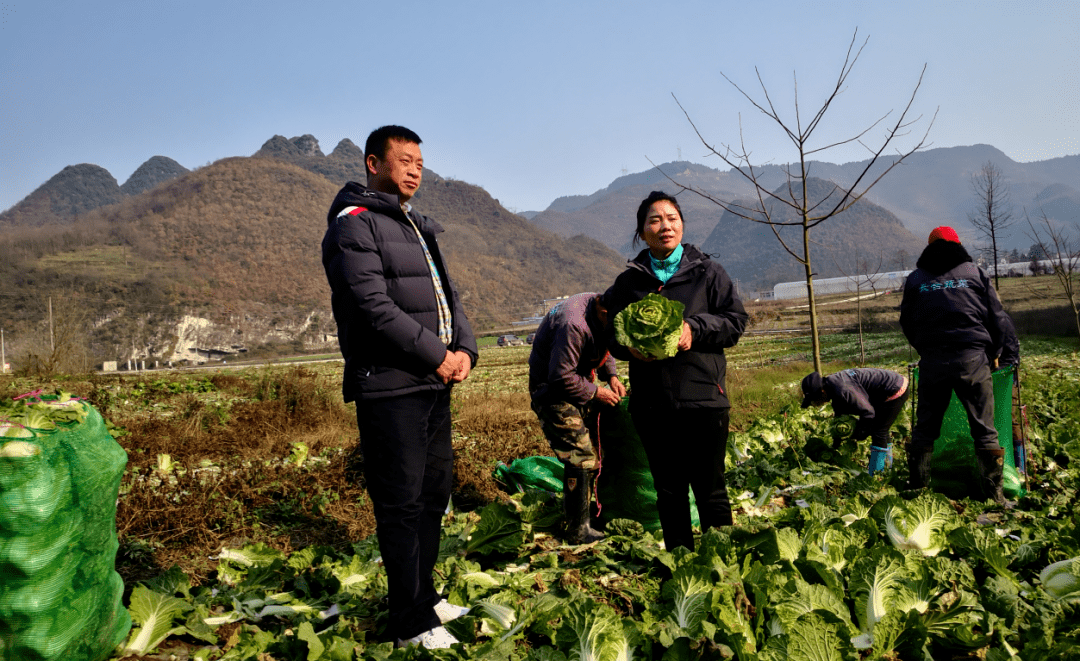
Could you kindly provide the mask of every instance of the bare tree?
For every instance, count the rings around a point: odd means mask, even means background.
[[[907,264],[911,257],[907,250],[901,248],[898,251],[896,257],[896,263],[901,271],[907,270]]]
[[[867,41],[856,49],[857,30],[850,44],[835,84],[823,102],[806,122],[800,109],[797,76],[795,82],[794,119],[783,118],[773,102],[759,72],[755,69],[762,92],[762,100],[756,100],[721,71],[722,76],[760,112],[770,119],[787,137],[795,148],[797,164],[783,166],[787,184],[774,191],[766,186],[762,166],[753,162],[740,128],[740,143],[736,149],[729,145],[714,146],[705,139],[685,108],[675,99],[706,149],[740,174],[753,186],[756,199],[750,202],[723,201],[696,187],[684,185],[668,177],[680,189],[692,192],[746,220],[769,225],[782,247],[803,266],[807,285],[814,370],[821,371],[820,342],[810,249],[810,233],[813,228],[850,208],[887,174],[912,154],[928,145],[926,141],[933,119],[920,139],[910,148],[897,150],[891,161],[881,156],[908,132],[922,117],[910,118],[912,107],[926,69],[925,64],[903,111],[892,121],[890,111],[853,136],[817,146],[811,140],[826,114],[844,90],[847,80]],[[825,151],[854,143],[864,146],[869,156],[851,184],[841,186],[831,182],[833,190],[821,199],[807,199],[807,181],[811,176],[811,158]],[[801,228],[801,246],[790,247],[779,230],[786,225]],[[870,133],[880,124],[884,133],[872,139]],[[781,220],[789,214],[793,214],[796,220]]]
[[[993,162],[987,161],[972,178],[971,185],[977,197],[977,209],[968,215],[970,223],[990,242],[990,252],[994,269],[995,289],[999,289],[998,247],[999,239],[1005,237],[1014,220],[1009,188],[1002,172]]]
[[[870,261],[857,252],[853,256],[853,267],[850,272],[833,256],[833,263],[842,275],[854,284],[856,289],[856,308],[859,344],[860,350],[860,365],[865,365],[864,318],[862,303],[863,296],[862,292],[866,289],[870,289],[876,297],[876,283],[883,276],[880,272],[883,259],[880,253],[877,258],[876,264],[872,266]]]
[[[1025,217],[1032,234],[1027,235],[1035,242],[1032,253],[1037,253],[1034,249],[1038,245],[1038,250],[1051,264],[1051,268],[1063,290],[1063,296],[1068,301],[1074,316],[1078,335],[1080,339],[1080,288],[1080,239],[1074,239],[1067,230],[1055,227],[1044,211],[1040,209],[1041,221],[1037,224],[1043,228],[1041,232],[1025,211]],[[1033,262],[1037,264],[1037,260],[1033,256]]]
[[[20,359],[21,372],[40,376],[60,374],[78,374],[90,372],[95,360],[89,341],[90,313],[74,297],[55,297],[55,314],[45,316],[38,325],[37,332],[32,335],[23,346],[24,354]]]

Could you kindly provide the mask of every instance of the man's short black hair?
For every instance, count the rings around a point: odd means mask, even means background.
[[[680,205],[674,196],[668,194],[662,191],[653,191],[640,203],[637,213],[637,224],[633,239],[633,245],[636,246],[643,236],[646,217],[651,206],[658,201],[668,201],[674,206],[679,214],[680,220],[684,220]]]
[[[421,144],[421,139],[416,133],[405,127],[394,125],[386,125],[375,130],[368,136],[365,146],[365,161],[368,156],[374,155],[382,161],[385,157],[389,140],[398,139],[417,144]]]

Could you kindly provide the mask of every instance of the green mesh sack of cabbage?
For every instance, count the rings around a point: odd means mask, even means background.
[[[0,661],[99,661],[108,657],[124,639],[131,626],[130,614],[121,604],[123,581],[113,568],[118,545],[115,519],[118,490],[128,456],[110,435],[100,414],[86,403],[61,394],[45,397],[37,393],[0,403]]]
[[[939,435],[934,444],[932,468],[932,485],[934,489],[952,497],[977,496],[972,492],[973,478],[978,472],[972,436],[966,412],[954,393],[946,412]],[[1009,366],[993,371],[994,413],[994,426],[998,433],[998,442],[1004,450],[1003,491],[1006,496],[1015,498],[1024,495],[1025,489],[1016,465],[1012,432],[1012,396],[1014,368]],[[917,366],[913,372],[917,383],[919,372]]]
[[[628,398],[623,398],[617,407],[604,407],[601,412],[598,425],[598,433],[602,455],[602,466],[597,481],[601,520],[606,522],[616,519],[630,519],[641,523],[646,530],[655,531],[661,528],[656,507],[656,493],[647,457],[628,410]],[[689,493],[691,517],[694,526],[700,526],[693,490]]]

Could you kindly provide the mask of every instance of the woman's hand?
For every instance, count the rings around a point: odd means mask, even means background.
[[[689,350],[691,347],[693,339],[691,329],[688,323],[684,320],[682,324],[682,332],[678,344],[678,351],[684,351]]]

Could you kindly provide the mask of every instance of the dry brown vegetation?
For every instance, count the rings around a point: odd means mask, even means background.
[[[374,518],[362,478],[363,460],[357,451],[355,407],[343,403],[340,393],[340,363],[230,371],[114,376],[97,375],[47,384],[88,399],[116,428],[117,440],[129,454],[116,517],[121,546],[116,566],[127,582],[144,579],[177,564],[195,578],[206,577],[215,565],[210,558],[225,548],[259,541],[286,551],[314,545],[345,547],[374,533]],[[458,388],[455,399],[455,483],[452,502],[458,509],[473,509],[498,499],[501,492],[491,475],[497,461],[548,453],[524,391],[524,364],[527,348],[512,351],[488,350],[470,382]],[[13,397],[43,385],[19,379],[5,381],[0,396]],[[299,441],[308,448],[308,459],[301,467],[287,461]],[[175,464],[171,470],[161,470],[160,457],[167,454]]]

